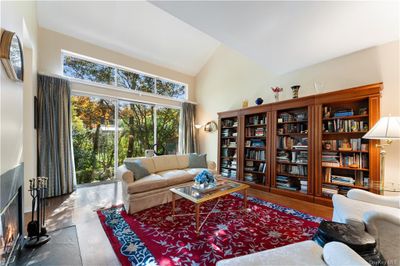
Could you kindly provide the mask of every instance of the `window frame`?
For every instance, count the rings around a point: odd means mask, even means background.
[[[142,71],[124,66],[105,61],[76,53],[62,49],[61,54],[62,76],[67,79],[80,83],[90,85],[94,85],[105,88],[110,89],[133,93],[139,95],[143,95],[177,101],[184,102],[188,101],[189,91],[189,84],[175,80],[152,74]],[[71,77],[64,75],[64,60],[65,56],[68,56],[98,64],[108,67],[114,68],[114,80],[113,85],[110,85],[92,81],[88,80]],[[118,85],[117,79],[118,73],[117,75],[118,69],[129,72],[141,75],[144,75],[154,79],[154,85],[152,93],[133,89],[126,88]],[[174,83],[180,85],[185,86],[185,93],[184,98],[176,98],[159,94],[157,92],[157,80],[165,81]]]

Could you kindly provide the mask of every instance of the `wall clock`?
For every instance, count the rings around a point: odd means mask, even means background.
[[[1,37],[0,46],[0,58],[4,67],[9,78],[16,81],[23,81],[24,68],[23,65],[23,52],[22,48],[21,43],[17,35],[13,32],[8,31],[4,30]]]

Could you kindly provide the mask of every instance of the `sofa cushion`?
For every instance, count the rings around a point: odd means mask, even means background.
[[[141,160],[136,160],[134,161],[125,161],[124,163],[127,169],[131,171],[133,173],[133,177],[135,181],[139,180],[144,177],[150,175],[150,172],[145,168],[141,162]]]
[[[179,169],[184,169],[189,167],[189,155],[187,154],[183,154],[185,155],[177,155],[177,157]]]
[[[193,181],[193,175],[189,174],[187,171],[181,170],[169,170],[156,173],[166,179],[168,186],[179,184],[187,182]]]
[[[135,193],[139,193],[156,189],[161,188],[169,186],[168,185],[166,178],[156,174],[151,174],[151,175],[144,177],[141,179],[129,184],[128,187],[128,193],[132,194]]]
[[[178,162],[176,155],[164,155],[162,156],[157,156],[152,158],[154,163],[156,172],[164,171],[174,169],[179,169]]]
[[[207,168],[207,163],[206,154],[201,154],[191,153],[193,154],[189,154],[189,164],[188,168]]]
[[[137,158],[127,158],[124,160],[124,164],[126,162],[136,162],[138,159],[140,162],[142,167],[146,168],[149,173],[155,173],[156,171],[155,166],[153,160],[153,158],[139,157],[135,157]]]

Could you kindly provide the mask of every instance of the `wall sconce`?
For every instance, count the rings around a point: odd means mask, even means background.
[[[204,127],[204,131],[207,132],[211,133],[216,131],[218,128],[218,127],[217,123],[213,121],[211,121],[207,122],[207,123],[203,125],[199,124],[196,124],[195,127],[197,129],[201,129],[199,128]]]

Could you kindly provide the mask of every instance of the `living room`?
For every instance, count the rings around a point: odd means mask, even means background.
[[[255,2],[209,1],[1,1],[1,100],[0,255],[1,265],[335,265],[399,264],[400,232],[400,94],[399,69],[400,5],[398,1],[261,1]]]

